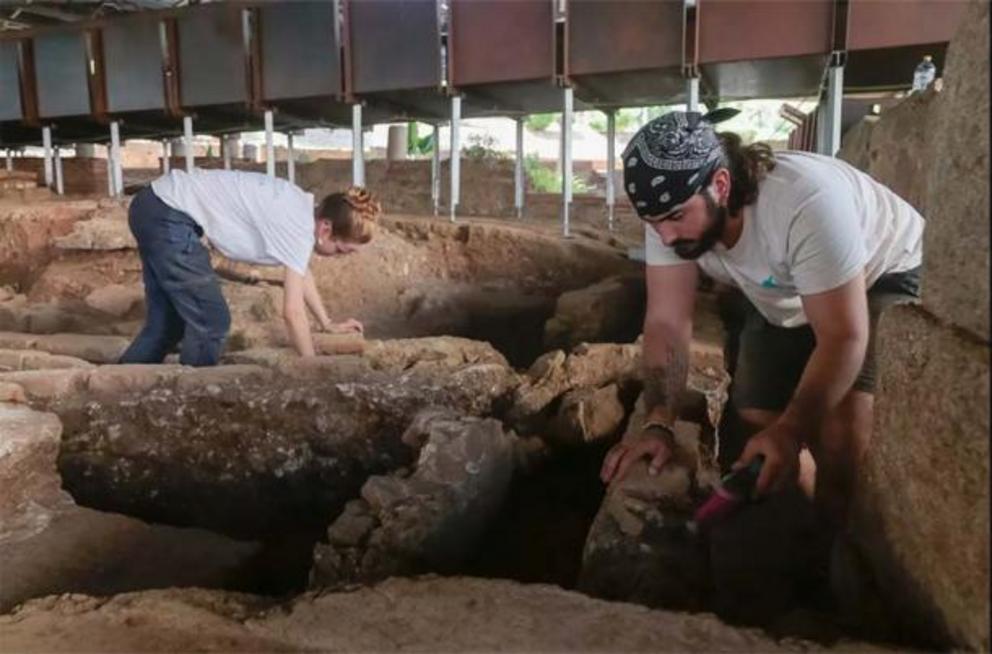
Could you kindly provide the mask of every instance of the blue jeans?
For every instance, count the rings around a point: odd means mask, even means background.
[[[189,215],[169,207],[147,186],[137,193],[129,208],[129,227],[137,242],[142,262],[146,301],[146,319],[142,330],[121,357],[120,363],[160,363],[181,341],[180,362],[185,365],[198,366],[215,365],[219,360],[230,324],[230,315],[207,251],[200,241],[203,231]]]

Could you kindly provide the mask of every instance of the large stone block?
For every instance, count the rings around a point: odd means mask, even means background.
[[[41,402],[57,401],[76,395],[85,388],[90,371],[76,368],[61,368],[63,369],[29,370],[0,373],[0,382],[8,382],[20,385],[29,400]]]
[[[988,650],[989,518],[989,346],[963,331],[939,322],[921,306],[902,306],[888,310],[881,318],[878,334],[879,384],[877,395],[874,433],[858,484],[852,511],[850,538],[868,564],[884,604],[907,632],[936,646]]]
[[[639,271],[633,274],[611,277],[586,288],[565,292],[558,298],[554,314],[546,323],[544,329],[544,347],[570,349],[584,342],[630,342],[637,338],[643,325],[646,302],[644,275]]]
[[[990,302],[990,221],[989,188],[990,162],[989,119],[990,105],[989,70],[989,2],[974,1],[948,49],[944,88],[932,128],[932,146],[918,158],[925,162],[928,171],[926,211],[928,222],[924,235],[924,257],[923,302],[934,314],[974,333],[987,342],[990,336],[989,308]]]
[[[605,602],[549,585],[519,583],[505,580],[426,576],[414,579],[394,578],[372,587],[360,587],[337,593],[307,593],[282,603],[270,598],[193,588],[133,593],[109,598],[66,595],[33,601],[12,615],[0,617],[6,650],[27,653],[79,652],[81,642],[96,652],[177,652],[200,651],[260,652],[298,651],[367,652],[431,651],[444,652],[765,652],[806,652],[817,649],[812,643],[787,639],[777,640],[758,630],[730,627],[711,615],[648,610],[627,604]],[[858,642],[840,642],[831,651],[867,654],[892,650]]]

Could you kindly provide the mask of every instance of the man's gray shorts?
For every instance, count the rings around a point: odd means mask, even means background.
[[[810,325],[793,328],[772,326],[740,292],[736,290],[721,301],[721,313],[726,328],[725,361],[732,378],[730,396],[735,408],[783,411],[791,399],[815,345],[815,338]],[[889,274],[879,278],[867,292],[870,324],[869,341],[863,366],[852,389],[874,393],[877,367],[875,341],[878,318],[885,309],[896,304],[916,302],[919,298],[920,268],[909,271]]]

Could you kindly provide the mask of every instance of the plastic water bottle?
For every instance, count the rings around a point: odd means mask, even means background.
[[[931,55],[926,55],[914,71],[912,87],[910,93],[922,92],[934,81],[936,73],[936,66],[933,64]]]

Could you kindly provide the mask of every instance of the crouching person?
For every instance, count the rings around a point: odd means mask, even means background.
[[[303,357],[315,355],[306,308],[310,308],[322,331],[363,333],[363,325],[354,319],[334,324],[325,310],[309,267],[311,255],[338,256],[353,252],[372,238],[372,225],[382,210],[367,191],[357,188],[329,195],[315,209],[313,196],[287,181],[252,172],[195,169],[192,173],[177,170],[155,180],[136,194],[129,209],[129,226],[136,239],[142,264],[146,301],[145,325],[121,357],[120,363],[160,363],[180,342],[180,363],[193,366],[217,365],[230,327],[230,314],[201,236],[230,260],[258,265],[281,266],[285,268],[283,314],[292,346]]]

